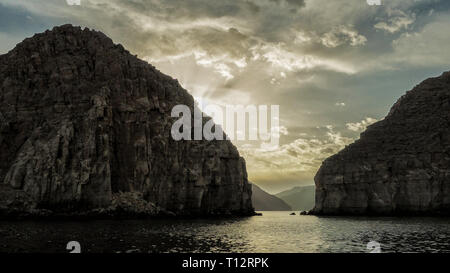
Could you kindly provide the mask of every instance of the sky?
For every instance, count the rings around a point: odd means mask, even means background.
[[[311,185],[315,174],[323,160],[355,141],[367,126],[383,118],[397,99],[423,80],[450,70],[450,0],[382,0],[382,5],[368,5],[366,0],[130,0],[81,0],[80,5],[68,5],[67,0],[0,0],[0,54],[4,54],[25,38],[59,25],[68,23],[99,30],[160,70],[176,79],[196,98],[218,105],[279,105],[281,137],[278,149],[267,149],[259,142],[235,142],[242,156],[246,158],[249,180],[271,193],[276,193],[296,186]]]

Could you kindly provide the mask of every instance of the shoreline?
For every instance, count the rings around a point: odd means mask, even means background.
[[[10,211],[8,212],[0,211],[0,221],[26,221],[30,220],[37,221],[85,221],[108,220],[156,220],[177,219],[181,220],[190,219],[222,219],[243,218],[262,215],[262,213],[252,212],[219,213],[205,214],[200,213],[196,214],[178,214],[168,211],[161,211],[155,214],[145,213],[121,212],[117,211],[113,212],[110,211],[106,212],[88,211],[84,212],[64,213],[58,213],[40,210],[35,212],[28,212]]]

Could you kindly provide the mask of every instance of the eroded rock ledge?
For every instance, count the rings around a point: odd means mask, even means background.
[[[254,213],[251,202],[251,188],[247,180],[245,162],[231,142],[227,141],[173,141],[170,132],[174,119],[170,117],[172,107],[179,104],[189,105],[193,114],[194,101],[191,95],[181,87],[177,81],[161,73],[152,66],[132,55],[120,45],[116,45],[102,33],[68,25],[64,25],[26,39],[10,52],[0,57],[0,213],[4,215],[15,214],[76,214],[109,210],[133,213],[155,215],[161,212],[179,215],[249,215]],[[120,200],[131,200],[133,204],[124,206]]]
[[[350,214],[377,215],[450,215],[450,73],[448,72],[439,77],[426,80],[407,93],[397,101],[386,118],[368,127],[358,140],[337,154],[325,160],[315,177],[316,187],[316,202],[312,213],[334,215]]]

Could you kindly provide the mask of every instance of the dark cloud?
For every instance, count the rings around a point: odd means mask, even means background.
[[[285,4],[290,5],[295,7],[300,8],[305,6],[305,0],[271,0],[269,1],[274,2],[278,4],[282,4],[285,3]]]
[[[112,1],[123,7],[130,9],[136,12],[144,12],[149,13],[160,18],[169,19],[173,22],[187,19],[210,18],[218,18],[226,16],[239,16],[245,14],[255,14],[259,12],[260,8],[257,1],[243,1],[225,0],[219,1],[197,0],[146,0],[137,0],[135,1]]]

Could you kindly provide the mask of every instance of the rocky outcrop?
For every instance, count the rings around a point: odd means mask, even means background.
[[[138,212],[165,210],[179,215],[252,214],[251,187],[247,180],[246,164],[230,141],[175,141],[171,136],[171,128],[176,119],[171,117],[171,109],[178,104],[187,105],[193,114],[194,98],[175,80],[161,73],[152,66],[134,56],[100,32],[64,25],[26,39],[7,54],[0,56],[0,190],[0,211],[7,213],[13,211],[45,211],[53,213],[75,213],[81,211],[104,210],[113,209],[124,202],[116,200],[135,200],[130,204],[138,204]],[[132,210],[129,204],[125,210]]]
[[[315,177],[316,191],[314,214],[372,214],[381,215],[404,214],[450,214],[450,73],[448,72],[439,77],[426,80],[398,100],[384,119],[368,127],[358,140],[337,154],[325,160]]]

